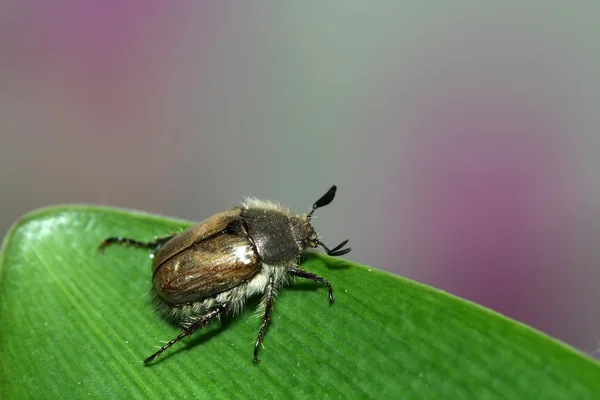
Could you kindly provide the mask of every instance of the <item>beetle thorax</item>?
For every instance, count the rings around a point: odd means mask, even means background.
[[[261,259],[266,263],[275,265],[296,262],[304,249],[309,246],[310,238],[315,235],[312,227],[305,217],[292,215],[284,210],[271,208],[259,208],[248,208],[241,213],[250,238],[254,244]]]

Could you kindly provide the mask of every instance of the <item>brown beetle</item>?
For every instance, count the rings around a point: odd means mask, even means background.
[[[325,278],[298,268],[305,248],[322,246],[328,255],[340,256],[349,252],[351,248],[343,248],[348,240],[329,250],[319,239],[310,221],[315,210],[329,204],[335,198],[336,186],[332,186],[313,206],[308,214],[294,215],[286,208],[271,202],[248,198],[242,206],[229,209],[213,216],[176,235],[160,238],[148,243],[122,237],[109,237],[100,244],[100,250],[113,243],[151,249],[154,255],[152,270],[156,310],[165,317],[182,325],[183,332],[145,360],[144,364],[150,362],[175,343],[199,329],[223,314],[235,315],[243,309],[246,300],[253,295],[263,294],[263,318],[254,347],[254,362],[258,363],[258,350],[273,307],[273,298],[276,289],[287,283],[290,277],[299,277],[322,283],[328,288],[330,304],[334,302],[332,286]]]

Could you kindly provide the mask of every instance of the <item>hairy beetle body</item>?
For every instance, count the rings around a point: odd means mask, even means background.
[[[228,302],[228,314],[236,314],[242,310],[246,299],[254,295],[264,293],[270,276],[274,276],[274,287],[279,287],[288,282],[288,269],[298,266],[304,247],[301,239],[308,236],[312,227],[306,221],[306,215],[296,216],[277,204],[256,199],[248,199],[243,207],[229,209],[195,225],[171,239],[155,255],[152,269],[155,292],[155,308],[168,319],[183,323],[184,327],[193,324],[197,318],[216,304]]]
[[[156,310],[167,319],[180,323],[184,330],[182,334],[168,343],[144,362],[151,361],[176,342],[223,314],[233,315],[241,311],[247,299],[258,294],[263,295],[263,321],[255,344],[254,361],[258,362],[257,354],[270,314],[275,290],[285,284],[293,276],[308,279],[325,284],[329,290],[329,300],[333,304],[333,289],[326,279],[298,268],[305,248],[321,246],[332,256],[345,255],[350,249],[342,249],[346,241],[330,250],[319,239],[310,222],[311,216],[316,209],[330,203],[334,198],[336,187],[334,186],[314,204],[310,213],[295,215],[286,208],[274,203],[250,198],[242,206],[229,209],[213,216],[176,235],[158,239],[154,242],[146,243],[120,237],[107,238],[101,245],[101,249],[114,242],[153,249],[152,277]]]

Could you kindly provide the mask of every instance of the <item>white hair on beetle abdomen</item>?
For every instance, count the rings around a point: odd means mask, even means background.
[[[226,310],[226,314],[230,316],[234,316],[240,313],[243,309],[248,298],[261,294],[262,295],[266,293],[270,276],[274,277],[274,288],[276,289],[288,283],[289,279],[288,269],[296,267],[298,264],[292,263],[284,267],[280,266],[273,266],[263,263],[257,274],[235,287],[222,292],[192,303],[180,305],[169,304],[162,299],[154,289],[154,306],[157,312],[167,320],[178,323],[186,328],[200,319],[212,309],[218,305],[227,304]],[[259,309],[264,309],[265,305],[263,300]]]

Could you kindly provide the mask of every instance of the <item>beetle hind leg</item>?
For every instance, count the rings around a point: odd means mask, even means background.
[[[171,235],[169,236],[157,238],[153,241],[149,242],[144,242],[133,239],[122,237],[111,237],[107,238],[98,246],[98,250],[102,253],[104,253],[105,248],[110,245],[115,243],[119,244],[123,246],[132,246],[136,248],[144,248],[149,249],[155,252],[163,246],[167,242],[176,235]]]
[[[254,355],[253,361],[256,365],[260,362],[258,358],[258,353],[259,347],[262,342],[265,330],[270,320],[270,316],[273,308],[274,286],[274,278],[272,275],[269,277],[269,281],[265,298],[265,309],[262,322],[259,330],[255,344],[254,351]]]
[[[186,328],[184,328],[184,331],[176,337],[167,343],[157,351],[153,354],[144,360],[144,364],[150,363],[154,360],[161,354],[173,345],[185,337],[190,336],[196,331],[207,325],[211,321],[221,315],[227,308],[227,304],[223,304],[216,307],[212,310]]]

